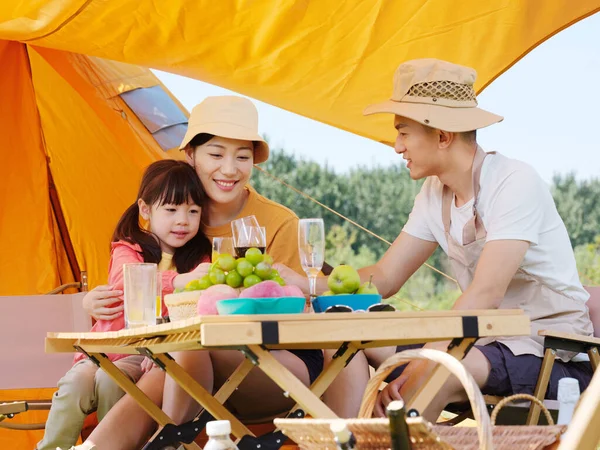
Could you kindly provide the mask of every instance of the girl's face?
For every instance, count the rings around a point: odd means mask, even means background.
[[[224,204],[233,202],[241,196],[252,172],[254,148],[252,141],[246,141],[216,136],[204,144],[195,148],[190,157],[188,153],[188,162],[194,167],[208,197],[214,202]]]
[[[175,249],[183,246],[197,234],[200,226],[201,208],[190,200],[186,203],[180,205],[155,203],[150,207],[140,199],[139,204],[140,212],[143,218],[149,221],[149,227],[151,232],[158,237],[161,249],[165,253],[173,254]]]

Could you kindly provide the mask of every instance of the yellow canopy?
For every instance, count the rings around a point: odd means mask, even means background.
[[[257,0],[235,1],[195,0],[145,1],[133,0],[105,1],[97,0],[3,0],[0,9],[0,38],[127,62],[181,74],[221,86],[334,126],[380,141],[392,141],[393,129],[385,117],[363,118],[360,111],[369,103],[389,97],[393,70],[404,60],[425,57],[437,57],[474,67],[479,71],[478,89],[483,88],[538,44],[564,28],[600,9],[600,0],[371,0],[351,1],[329,0]]]

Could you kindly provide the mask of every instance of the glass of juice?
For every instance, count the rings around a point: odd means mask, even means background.
[[[126,328],[132,328],[156,324],[157,292],[157,265],[153,263],[131,263],[123,265],[124,287],[124,301],[125,323]]]
[[[211,261],[215,262],[219,255],[226,253],[235,256],[235,252],[233,243],[233,239],[230,237],[214,237],[212,244],[212,252]]]

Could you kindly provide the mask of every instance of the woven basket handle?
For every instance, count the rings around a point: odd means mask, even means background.
[[[555,425],[554,421],[549,411],[544,404],[544,403],[537,398],[531,395],[527,394],[515,394],[510,396],[503,398],[495,407],[491,415],[491,421],[492,425],[495,425],[497,416],[500,410],[507,404],[513,401],[520,400],[527,400],[537,404],[541,409],[544,414],[549,425]]]
[[[492,431],[490,420],[482,394],[476,382],[460,361],[445,352],[425,348],[419,349],[406,350],[396,354],[386,360],[377,370],[367,385],[359,413],[358,418],[371,418],[380,385],[394,369],[415,359],[428,360],[441,364],[455,376],[459,379],[467,394],[477,425],[478,436],[481,450],[493,450]]]

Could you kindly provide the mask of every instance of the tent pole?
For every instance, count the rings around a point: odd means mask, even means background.
[[[72,242],[69,235],[65,219],[63,214],[55,184],[49,166],[47,167],[50,202],[58,227],[59,232],[67,257],[71,270],[76,280],[83,283],[82,275],[76,256]]]

